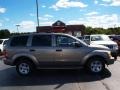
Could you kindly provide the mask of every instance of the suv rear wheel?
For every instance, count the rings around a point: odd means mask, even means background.
[[[16,69],[19,74],[23,76],[25,76],[29,75],[33,72],[34,66],[33,68],[33,63],[29,62],[31,61],[25,60],[21,60],[23,61],[19,61],[16,65]]]
[[[87,63],[87,70],[91,72],[91,73],[98,74],[102,72],[105,68],[105,64],[102,59],[103,58],[93,57],[95,58],[91,58]]]

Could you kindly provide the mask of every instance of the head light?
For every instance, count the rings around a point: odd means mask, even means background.
[[[118,50],[118,45],[115,45],[114,48],[116,50]]]
[[[112,51],[108,51],[107,53],[109,57],[112,57],[111,52]]]

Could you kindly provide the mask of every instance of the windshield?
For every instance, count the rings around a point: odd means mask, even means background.
[[[4,46],[6,44],[8,40],[5,40],[3,44]]]
[[[76,37],[72,36],[71,37],[75,39],[81,43],[87,46],[88,44],[81,40]]]
[[[91,41],[110,41],[110,38],[106,35],[100,35],[98,36],[93,36],[91,37]]]
[[[106,35],[102,35],[103,40],[106,41],[111,41],[111,39]]]
[[[0,40],[0,44],[2,44],[3,40]]]

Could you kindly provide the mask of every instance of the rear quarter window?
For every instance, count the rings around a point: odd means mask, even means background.
[[[27,45],[28,37],[29,36],[19,36],[17,37],[13,37],[11,41],[10,46],[15,47],[22,47]]]

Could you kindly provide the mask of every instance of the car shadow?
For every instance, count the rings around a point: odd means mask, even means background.
[[[73,83],[88,82],[96,81],[101,80],[107,78],[109,78],[111,75],[110,71],[107,68],[102,74],[98,75],[93,75],[87,72],[83,69],[79,70],[38,70],[30,76],[25,77],[23,76],[19,76],[16,71],[14,66],[3,70],[0,70],[0,86],[29,86],[44,85],[59,85],[55,88],[58,88],[65,84],[69,83]]]

